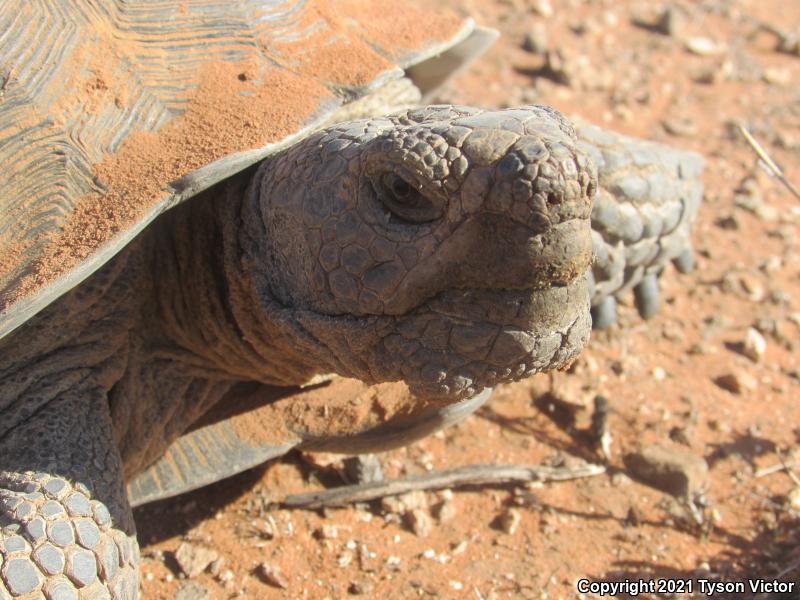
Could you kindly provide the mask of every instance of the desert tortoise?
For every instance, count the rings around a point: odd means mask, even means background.
[[[299,2],[277,1],[136,3],[106,0],[91,5],[7,1],[0,12],[0,65],[4,65],[0,110],[0,263],[0,597],[131,598],[138,596],[138,551],[128,496],[135,502],[173,494],[231,474],[302,443],[345,450],[368,450],[405,441],[466,415],[485,399],[492,385],[563,365],[575,357],[588,337],[590,297],[605,320],[614,294],[634,286],[645,316],[654,308],[655,277],[671,258],[688,265],[688,229],[699,202],[699,157],[586,127],[577,133],[558,112],[538,105],[494,112],[450,105],[408,109],[489,44],[494,34],[452,15],[389,2]],[[368,419],[336,432],[333,420],[263,440],[230,426],[244,409],[292,406],[329,372],[372,383],[404,381],[409,391],[381,423]],[[206,469],[176,468],[177,455],[206,461]],[[340,389],[359,405],[366,391]],[[287,418],[288,409],[266,417]]]

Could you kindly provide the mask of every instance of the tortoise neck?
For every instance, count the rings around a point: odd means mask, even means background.
[[[184,361],[192,363],[193,371],[235,380],[251,380],[273,385],[292,385],[305,382],[315,374],[310,366],[318,362],[291,342],[291,329],[269,310],[268,291],[258,289],[245,263],[241,260],[245,221],[260,220],[256,185],[249,185],[255,171],[251,169],[232,178],[226,183],[207,190],[167,215],[165,226],[155,240],[154,267],[157,306],[162,333],[179,349]]]

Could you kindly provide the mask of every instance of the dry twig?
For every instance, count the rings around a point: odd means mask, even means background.
[[[738,123],[738,127],[744,138],[755,152],[759,158],[767,167],[773,175],[781,181],[784,185],[796,198],[800,199],[800,192],[786,177],[781,168],[768,154],[742,123]]]
[[[388,481],[346,486],[321,491],[287,496],[282,505],[288,508],[317,508],[349,505],[358,502],[364,502],[417,490],[431,490],[473,485],[501,484],[534,481],[562,481],[593,476],[605,472],[605,466],[585,463],[574,467],[550,467],[534,465],[472,465],[449,470],[431,472]]]

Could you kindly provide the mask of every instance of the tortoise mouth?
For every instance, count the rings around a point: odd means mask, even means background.
[[[591,326],[588,278],[584,275],[565,285],[554,285],[539,289],[453,289],[441,292],[403,315],[327,315],[307,310],[291,311],[291,320],[300,328],[294,330],[298,340],[311,342],[303,346],[326,371],[361,380],[368,384],[404,381],[412,394],[424,401],[444,405],[474,397],[486,388],[521,379],[536,373],[561,367],[573,360],[588,340]]]
[[[439,294],[408,314],[396,318],[394,331],[385,336],[376,344],[375,355],[392,358],[397,366],[395,373],[386,373],[387,377],[400,376],[417,396],[450,402],[472,397],[488,387],[524,378],[535,373],[560,367],[575,358],[588,339],[590,329],[588,284],[584,276],[566,285],[554,285],[541,289],[450,290]]]

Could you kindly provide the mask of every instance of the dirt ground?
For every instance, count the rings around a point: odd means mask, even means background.
[[[570,375],[541,376],[497,389],[488,405],[463,423],[408,447],[379,456],[387,478],[477,463],[569,464],[585,460],[601,464],[605,460],[586,440],[594,396],[607,398],[612,440],[606,474],[567,482],[460,489],[418,494],[403,501],[418,507],[414,521],[403,517],[403,503],[389,501],[321,511],[277,509],[273,504],[288,494],[342,484],[336,465],[324,466],[321,458],[293,455],[214,486],[135,511],[143,553],[143,598],[476,598],[572,598],[579,580],[691,579],[698,597],[700,578],[730,583],[756,577],[800,582],[800,360],[800,202],[763,169],[736,126],[743,122],[797,186],[800,178],[800,47],[777,32],[800,34],[800,3],[777,0],[708,0],[665,4],[606,0],[446,0],[503,35],[493,49],[440,93],[438,100],[483,106],[507,106],[536,102],[553,105],[571,117],[700,152],[706,157],[705,196],[694,235],[698,268],[688,276],[671,269],[661,277],[662,311],[643,323],[630,305],[620,307],[619,323],[606,332],[596,332]],[[707,473],[695,465],[690,481],[694,510],[660,489],[635,481],[623,457],[654,444],[708,463]],[[186,542],[190,551],[210,550],[211,566],[188,579],[178,566],[174,552]]]

